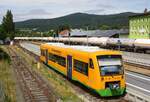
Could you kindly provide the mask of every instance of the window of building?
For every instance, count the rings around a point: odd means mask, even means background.
[[[87,63],[77,60],[74,59],[74,69],[79,72],[88,76],[88,63]]]

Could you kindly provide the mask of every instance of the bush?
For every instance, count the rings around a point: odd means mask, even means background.
[[[9,55],[0,48],[0,60],[6,60],[10,61],[10,59]]]

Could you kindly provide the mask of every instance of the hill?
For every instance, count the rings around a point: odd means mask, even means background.
[[[128,17],[136,14],[131,12],[130,12],[127,12],[118,14],[104,15],[97,15],[91,14],[79,13],[71,14],[66,16],[50,19],[32,19],[24,21],[18,22],[15,23],[16,28],[36,28],[41,31],[45,31],[51,29],[55,29],[60,25],[68,25],[72,28],[86,28],[87,26],[91,29],[96,29],[101,27],[99,26],[105,25],[109,26],[113,28],[114,27],[128,27]]]

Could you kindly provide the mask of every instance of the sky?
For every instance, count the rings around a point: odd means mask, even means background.
[[[3,17],[8,9],[11,10],[14,16],[14,21],[22,21],[30,19],[47,19],[54,18],[70,14],[79,12],[84,13],[95,14],[99,15],[114,14],[124,12],[133,12],[142,13],[146,7],[149,11],[150,9],[150,0],[0,0],[0,22],[1,22]]]

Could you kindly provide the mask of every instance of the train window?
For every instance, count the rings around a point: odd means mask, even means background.
[[[88,63],[87,63],[80,61],[74,59],[74,68],[75,70],[88,76]]]
[[[91,59],[89,59],[89,67],[93,69],[94,69],[93,60]]]
[[[58,59],[57,55],[53,55],[53,60],[57,63],[58,63]]]
[[[53,59],[55,59],[53,54],[49,53],[49,60],[53,61],[54,62],[56,61]]]
[[[50,60],[59,64],[60,65],[65,67],[66,65],[66,58],[60,56],[50,53],[49,54],[49,60]]]
[[[57,56],[58,65],[59,64],[63,66],[66,67],[66,58],[59,56]]]
[[[120,55],[104,55],[102,56],[98,56],[97,58],[99,66],[99,68],[102,76],[103,74],[103,76],[106,75],[121,74],[123,74],[122,58]]]

